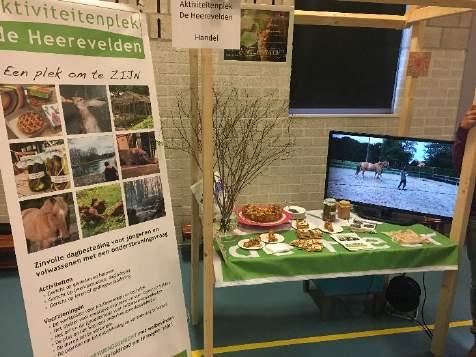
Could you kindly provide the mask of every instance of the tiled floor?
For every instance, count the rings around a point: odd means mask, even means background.
[[[399,320],[385,315],[374,317],[366,312],[361,301],[345,299],[337,304],[333,318],[325,321],[320,319],[319,311],[311,297],[302,291],[302,283],[283,283],[256,286],[215,289],[215,346],[237,345],[326,335],[343,334],[350,332],[377,330],[407,326],[415,326],[411,322]],[[366,356],[405,357],[430,356],[429,352],[430,341],[423,332],[351,339],[325,342],[301,344],[299,339],[296,345],[267,348],[261,348],[220,354],[225,357],[252,356],[264,357],[297,356]],[[28,357],[32,356],[18,275],[12,272],[0,272],[0,357]],[[460,274],[455,306],[452,316],[452,321],[470,320],[468,292],[469,280],[468,263],[465,258]],[[447,357],[463,357],[474,341],[467,327],[451,328],[448,344]],[[433,323],[441,279],[441,273],[426,273],[429,296],[425,310],[428,322]],[[201,325],[189,328],[194,351],[202,348],[202,329]],[[184,288],[187,305],[189,300],[189,263],[182,263]],[[415,274],[414,277],[421,283],[421,274]]]

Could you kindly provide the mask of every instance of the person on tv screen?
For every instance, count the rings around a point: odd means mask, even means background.
[[[398,186],[398,190],[405,190],[406,184],[406,178],[408,174],[406,170],[406,166],[403,166],[402,171],[401,169],[400,175],[401,179],[399,184]]]
[[[467,357],[476,357],[476,198],[473,196],[473,201],[470,218],[468,226],[466,241],[467,249],[467,253],[470,263],[471,275],[470,298],[471,313],[473,322],[473,325],[471,331],[475,337],[475,342]],[[476,105],[473,105],[464,116],[457,130],[455,141],[453,147],[453,160],[457,170],[461,171],[466,140],[469,130],[476,125]]]

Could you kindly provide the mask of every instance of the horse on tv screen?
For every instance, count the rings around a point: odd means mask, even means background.
[[[453,166],[451,152],[452,141],[436,141],[432,140],[336,132],[331,132],[329,144],[328,161],[326,184],[326,196],[341,199],[345,199],[357,203],[433,216],[452,217],[459,183],[458,175]]]

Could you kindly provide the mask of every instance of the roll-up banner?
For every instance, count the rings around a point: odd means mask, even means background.
[[[1,169],[34,356],[94,356],[190,356],[190,349],[177,248],[152,62],[145,17],[132,8],[114,3],[90,1],[0,0],[0,148],[3,159]]]

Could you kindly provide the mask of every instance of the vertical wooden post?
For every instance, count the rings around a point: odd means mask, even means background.
[[[192,324],[197,326],[199,319],[198,313],[199,299],[199,250],[201,238],[201,228],[199,206],[193,195],[191,204],[192,212],[192,225],[191,248],[191,310]],[[198,152],[198,146],[196,134],[198,126],[198,81],[198,49],[189,49],[189,56],[190,78],[190,102],[192,115],[190,124],[192,129],[191,136],[191,141],[194,151]],[[194,184],[200,179],[200,170],[195,160],[191,157],[191,183]]]
[[[214,284],[213,261],[213,173],[213,156],[214,152],[213,129],[213,76],[212,49],[201,49],[202,96],[202,136],[203,158],[202,166],[203,168],[203,213],[202,217],[204,252],[204,353],[205,357],[209,357],[213,356],[213,302]]]
[[[460,257],[463,249],[475,186],[476,166],[476,129],[473,128],[468,135],[460,178],[460,183],[458,193],[450,235],[451,239],[459,244],[459,249]],[[443,357],[447,338],[450,315],[453,305],[458,271],[449,271],[444,273],[442,285],[437,312],[434,335],[432,342],[431,350],[434,356]]]
[[[403,104],[399,121],[398,136],[408,136],[411,123],[413,107],[413,96],[415,85],[415,80],[413,77],[406,75],[406,81],[404,89],[403,100]],[[419,22],[413,25],[412,30],[411,41],[409,51],[412,52],[421,51],[421,46],[422,38],[425,25],[423,22]],[[409,11],[416,8],[414,5]]]
[[[452,240],[458,243],[460,257],[464,243],[474,190],[476,169],[474,163],[476,159],[476,128],[469,133],[467,141],[463,164],[463,169],[461,173],[459,189],[450,236]],[[450,315],[454,300],[458,271],[449,271],[444,273],[442,285],[437,312],[435,326],[434,337],[432,341],[431,350],[434,356],[440,357],[444,357],[445,346],[448,333]],[[413,104],[413,97],[415,85],[415,79],[407,75],[403,98],[404,101],[399,122],[398,135],[408,137],[412,118]],[[419,22],[413,25],[410,47],[410,52],[414,52],[421,51],[421,46],[425,24],[423,22]],[[412,6],[409,11],[418,8],[417,6]]]

